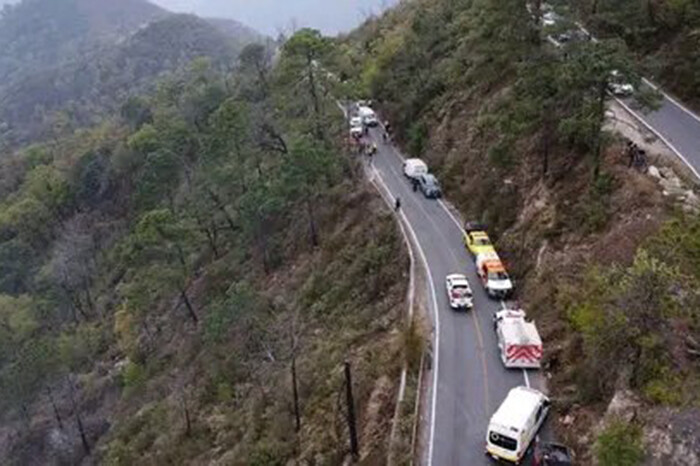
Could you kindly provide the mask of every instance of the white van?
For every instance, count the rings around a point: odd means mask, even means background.
[[[412,158],[404,161],[403,166],[403,171],[404,175],[410,179],[418,179],[422,175],[428,174],[428,169],[427,164],[420,159]]]
[[[378,126],[379,122],[374,111],[370,107],[360,106],[358,112],[359,116],[361,117],[364,124],[371,127]]]
[[[517,464],[521,461],[533,439],[542,425],[551,405],[550,399],[537,390],[523,386],[519,386],[510,390],[505,400],[491,418],[486,435],[486,453],[497,460],[505,460]]]

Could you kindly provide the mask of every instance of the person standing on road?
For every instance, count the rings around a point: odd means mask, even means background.
[[[401,202],[400,197],[396,197],[395,200],[395,211],[397,212],[400,210],[401,206]]]

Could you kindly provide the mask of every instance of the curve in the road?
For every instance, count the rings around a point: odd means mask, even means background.
[[[409,228],[426,268],[430,289],[434,335],[433,385],[430,389],[429,427],[426,464],[431,465],[469,465],[490,464],[484,453],[485,430],[492,412],[512,387],[529,383],[527,373],[505,369],[501,362],[491,321],[492,313],[500,309],[501,304],[488,298],[478,282],[473,261],[463,246],[461,224],[443,203],[427,199],[413,191],[401,172],[401,156],[392,145],[383,143],[373,131],[371,136],[380,149],[372,162],[377,175],[393,198],[400,197],[402,201],[401,218]],[[445,293],[439,291],[445,276],[454,272],[464,273],[473,285],[475,309],[467,314],[454,312],[449,307]],[[542,389],[541,379],[537,375],[533,380],[538,388]]]

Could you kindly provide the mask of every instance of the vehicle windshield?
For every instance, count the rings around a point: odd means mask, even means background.
[[[492,271],[488,272],[488,280],[501,281],[509,280],[508,279],[508,275],[503,271]]]
[[[465,285],[455,285],[452,289],[452,296],[456,298],[458,298],[467,297],[471,295],[470,289]]]
[[[488,238],[484,237],[478,237],[474,239],[474,244],[480,246],[487,246],[491,245],[490,241]]]
[[[429,186],[434,187],[438,186],[438,183],[436,178],[432,175],[425,175],[424,178],[424,183]]]
[[[507,436],[491,431],[489,434],[489,439],[490,443],[494,445],[510,451],[515,451],[517,448],[517,441]]]

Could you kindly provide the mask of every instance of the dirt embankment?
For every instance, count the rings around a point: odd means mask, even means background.
[[[615,105],[610,110],[607,128],[614,138],[603,154],[601,181],[594,183],[590,162],[566,151],[551,153],[547,175],[542,174],[542,160],[535,141],[523,141],[508,158],[506,167],[497,167],[485,154],[483,141],[479,140],[477,122],[479,104],[467,98],[461,102],[455,101],[423,119],[431,122],[428,147],[425,157],[444,183],[447,195],[465,217],[486,220],[518,285],[518,301],[537,322],[545,344],[545,370],[557,408],[554,418],[564,439],[576,449],[584,463],[592,461],[591,448],[607,409],[607,401],[587,403],[580,400],[576,377],[580,356],[580,339],[572,327],[559,295],[570,287],[577,287],[586,271],[593,265],[604,268],[630,265],[640,247],[678,209],[695,213],[700,205],[693,190],[697,185],[687,170],[670,151]],[[677,464],[669,461],[698,447],[683,428],[690,416],[688,411],[659,408],[639,401],[636,420],[644,425],[645,450],[650,464]],[[629,139],[646,151],[646,168],[631,167],[627,149]]]

